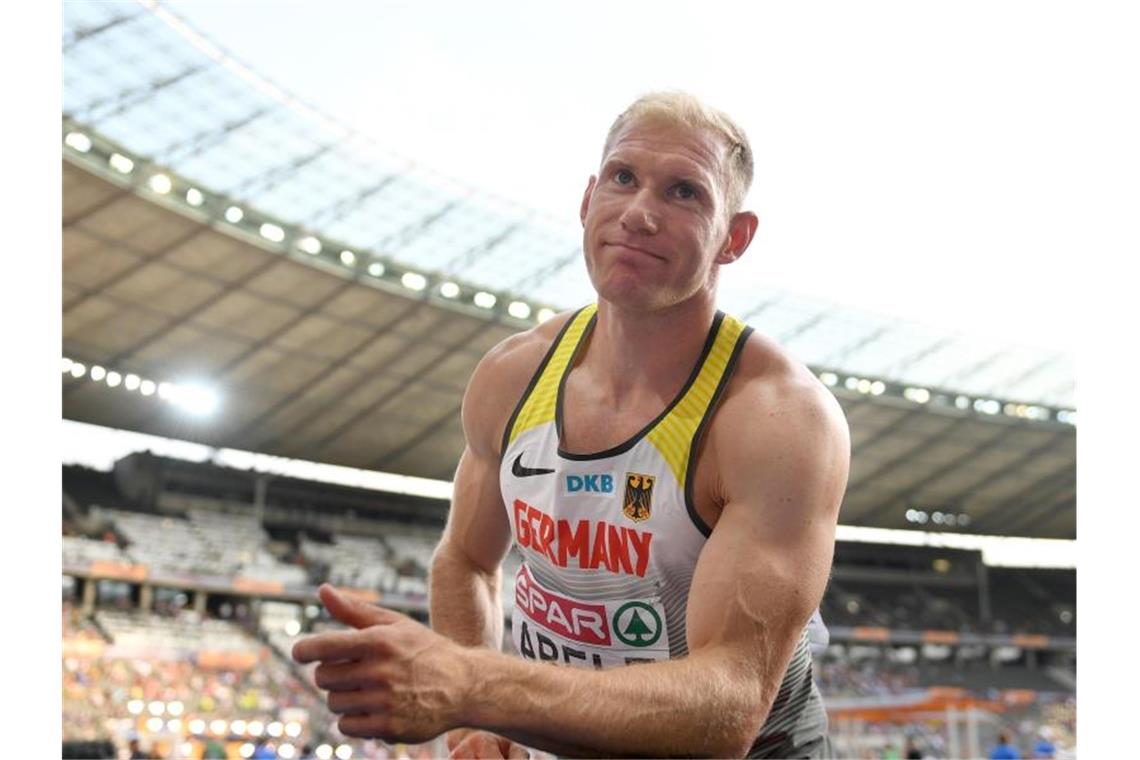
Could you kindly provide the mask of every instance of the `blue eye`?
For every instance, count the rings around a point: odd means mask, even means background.
[[[686,183],[682,183],[676,186],[676,192],[679,197],[683,199],[694,199],[698,196],[696,190],[690,185]]]
[[[626,169],[619,169],[614,176],[616,183],[624,185],[631,184],[633,180],[633,173]]]

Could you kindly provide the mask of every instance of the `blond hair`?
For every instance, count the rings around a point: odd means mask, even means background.
[[[724,112],[707,105],[694,95],[680,91],[657,91],[642,95],[615,119],[607,135],[603,152],[603,161],[610,151],[620,131],[628,124],[635,121],[663,122],[670,125],[699,129],[709,129],[723,138],[728,148],[727,167],[727,199],[730,213],[735,214],[740,210],[753,178],[754,167],[752,150],[743,129]]]

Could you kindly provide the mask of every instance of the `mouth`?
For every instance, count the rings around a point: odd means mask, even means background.
[[[660,261],[666,261],[665,257],[643,248],[625,243],[611,241],[607,241],[604,245],[633,251],[648,256]]]

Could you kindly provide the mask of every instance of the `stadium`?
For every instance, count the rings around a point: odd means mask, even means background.
[[[62,150],[63,310],[62,399],[69,446],[62,469],[63,757],[328,758],[446,757],[444,741],[395,746],[341,735],[312,674],[289,656],[298,638],[341,627],[318,602],[316,588],[325,582],[428,622],[428,569],[449,509],[450,486],[464,442],[459,405],[479,358],[503,339],[593,298],[581,265],[581,232],[526,205],[411,161],[305,103],[248,67],[176,14],[156,3],[73,3],[64,5]],[[1028,757],[1046,743],[1059,758],[1076,752],[1076,416],[1072,359],[1066,354],[942,332],[760,285],[731,295],[722,306],[800,356],[841,404],[851,430],[852,459],[832,571],[820,611],[828,635],[813,642],[814,675],[827,707],[832,745],[840,758],[983,757],[1004,733]],[[507,652],[519,559],[513,549],[503,570]]]

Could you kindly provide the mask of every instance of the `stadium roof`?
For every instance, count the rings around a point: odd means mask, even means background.
[[[462,444],[458,410],[463,387],[481,353],[507,335],[534,323],[540,306],[565,307],[589,301],[576,234],[539,215],[392,156],[265,82],[188,30],[179,32],[140,5],[65,4],[64,180],[64,353],[69,358],[121,379],[114,384],[64,374],[64,415],[73,419],[231,448],[435,478],[450,479]],[[832,385],[851,422],[855,458],[842,521],[877,527],[937,527],[917,520],[954,517],[954,530],[1058,538],[1075,537],[1075,432],[1068,415],[1073,383],[1069,357],[933,334],[898,323],[759,288],[753,301],[723,305],[789,347]],[[163,401],[163,392],[141,395],[146,380],[182,383],[189,378],[207,381],[223,390],[222,408],[211,418],[194,419]],[[479,293],[497,294],[494,304],[477,305]]]

